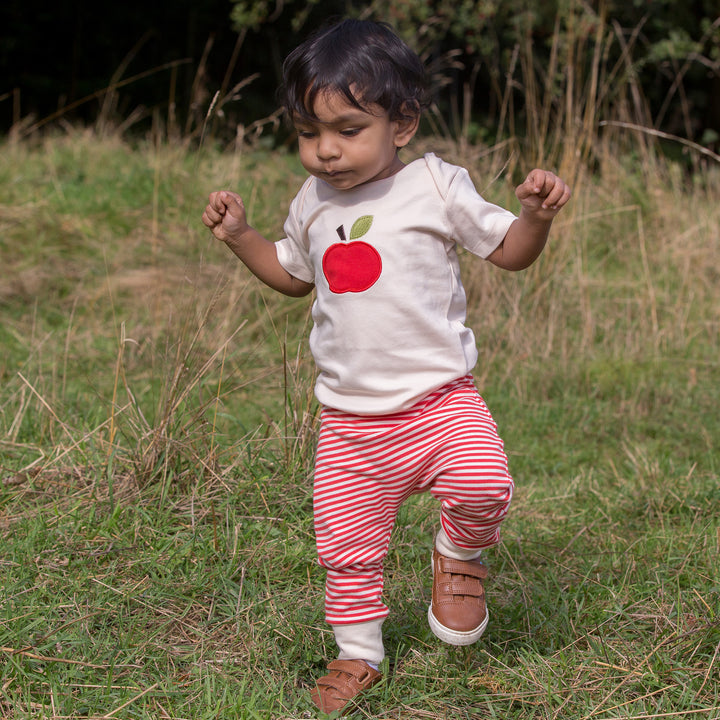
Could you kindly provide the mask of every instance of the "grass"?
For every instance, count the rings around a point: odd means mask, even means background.
[[[175,718],[275,719],[316,717],[306,692],[336,650],[322,615],[323,576],[314,559],[310,480],[317,409],[312,398],[312,365],[305,344],[309,322],[308,301],[284,299],[260,287],[199,224],[206,192],[222,184],[242,191],[256,225],[279,237],[286,207],[304,176],[294,155],[148,144],[135,148],[118,138],[75,131],[19,143],[6,141],[0,155],[0,313],[0,534],[0,715],[10,718]],[[475,375],[505,439],[518,489],[500,546],[488,553],[491,624],[484,640],[470,648],[450,648],[436,641],[424,622],[430,595],[428,556],[438,516],[430,498],[415,497],[400,512],[387,565],[387,679],[354,709],[354,717],[610,720],[614,718],[720,718],[720,454],[720,367],[718,363],[720,223],[717,167],[689,178],[672,164],[607,152],[592,175],[576,169],[575,195],[541,260],[522,274],[506,274],[463,256],[471,322],[482,353]],[[488,198],[515,208],[511,182],[473,148],[440,143],[445,158],[467,164]]]

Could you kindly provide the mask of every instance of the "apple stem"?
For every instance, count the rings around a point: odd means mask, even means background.
[[[346,242],[346,236],[343,225],[340,225],[336,230],[337,233],[339,237],[342,242]]]

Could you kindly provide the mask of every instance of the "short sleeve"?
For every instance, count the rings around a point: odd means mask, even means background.
[[[302,227],[299,218],[299,206],[301,202],[301,193],[291,203],[289,214],[284,225],[285,238],[275,243],[278,260],[284,269],[294,277],[308,283],[315,283],[315,272],[304,240]]]
[[[501,244],[510,226],[517,217],[511,212],[486,201],[477,191],[466,169],[459,168],[452,179],[446,199],[447,213],[455,241],[460,245],[481,258],[486,258]]]

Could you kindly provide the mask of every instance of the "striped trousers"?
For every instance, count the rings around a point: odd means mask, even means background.
[[[461,549],[481,549],[498,543],[500,524],[506,515],[513,491],[513,482],[496,424],[469,376],[465,376],[437,390],[406,411],[380,416],[356,416],[329,408],[323,408],[314,479],[314,519],[319,562],[327,571],[325,604],[326,620],[333,625],[359,623],[386,618],[389,609],[382,602],[383,566],[398,508],[410,495],[428,491],[439,500],[441,524],[449,540]]]

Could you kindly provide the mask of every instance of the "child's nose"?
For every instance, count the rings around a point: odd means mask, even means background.
[[[339,145],[334,137],[329,133],[323,133],[319,136],[316,152],[319,159],[325,160],[337,157],[340,155]]]

